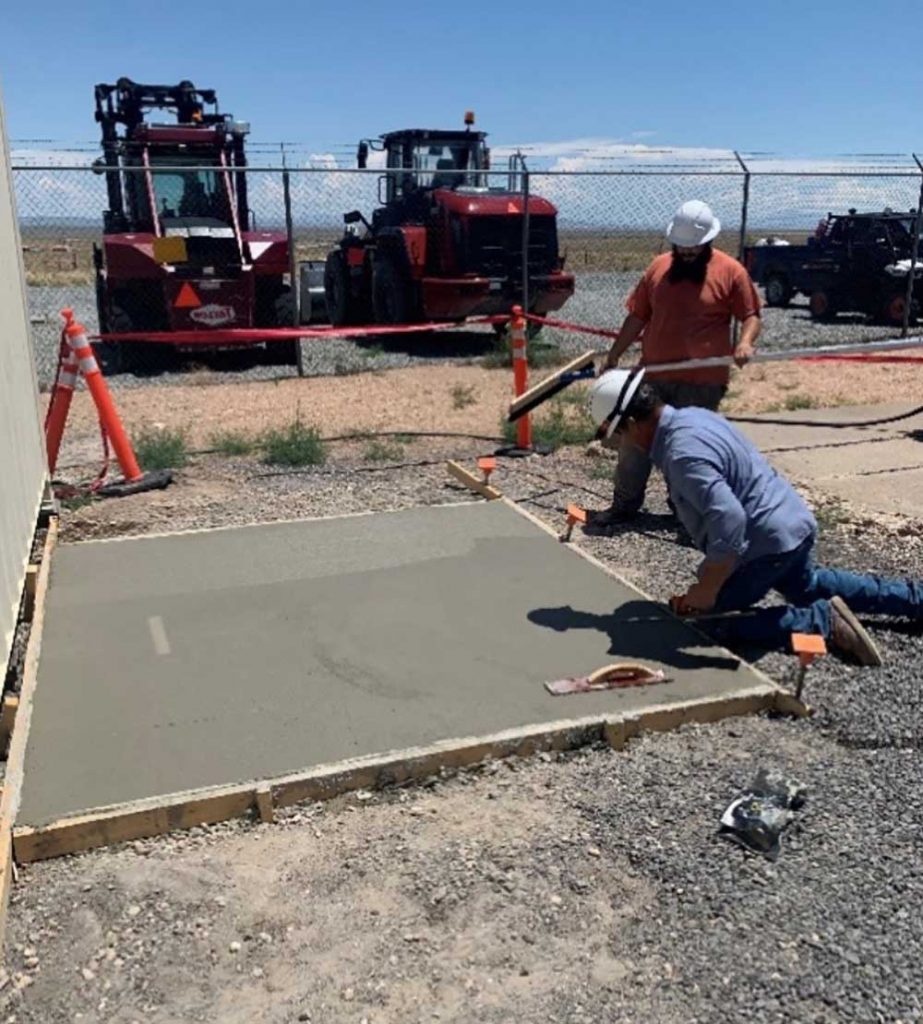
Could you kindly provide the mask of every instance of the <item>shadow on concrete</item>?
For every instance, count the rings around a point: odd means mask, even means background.
[[[577,610],[569,605],[534,609],[526,616],[533,624],[560,632],[583,629],[597,631],[607,635],[610,641],[609,654],[621,658],[634,658],[657,661],[678,669],[718,669],[735,671],[741,666],[737,659],[714,653],[693,653],[685,649],[690,647],[717,648],[716,642],[667,614],[657,605],[651,602],[639,600],[626,602],[610,613],[604,614]]]

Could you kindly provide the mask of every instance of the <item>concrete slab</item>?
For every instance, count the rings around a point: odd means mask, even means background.
[[[41,662],[17,825],[39,826],[82,811],[195,789],[265,778],[357,757],[539,723],[720,696],[766,684],[766,679],[677,620],[630,624],[627,619],[656,612],[654,605],[571,550],[503,501],[60,547],[53,565]],[[544,692],[543,681],[587,672],[623,658],[665,668],[674,681],[652,687],[555,698]]]
[[[891,424],[860,427],[851,424],[886,418],[908,411],[907,404],[847,407],[767,415],[769,419],[809,421],[814,425],[785,425],[774,423],[740,424],[741,428],[780,471],[796,481],[805,483],[869,511],[919,516],[923,492],[923,414]]]

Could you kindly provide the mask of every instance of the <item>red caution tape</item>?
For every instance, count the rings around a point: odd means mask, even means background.
[[[187,330],[160,332],[117,332],[92,335],[93,340],[99,339],[109,341],[145,341],[172,344],[190,345],[243,344],[266,341],[334,337],[369,337],[408,334],[426,331],[450,330],[474,325],[504,323],[510,319],[507,315],[468,319],[460,323],[442,321],[417,324],[386,326],[311,328],[307,327],[277,328],[234,328],[222,330]]]
[[[866,354],[857,354],[810,356],[801,357],[796,361],[813,363],[826,362],[842,362],[908,364],[923,363],[923,356],[904,356],[870,353]]]
[[[617,340],[620,332],[612,330],[604,329],[540,316],[533,314],[524,314],[527,320],[544,325],[550,326],[585,334],[609,338]]]

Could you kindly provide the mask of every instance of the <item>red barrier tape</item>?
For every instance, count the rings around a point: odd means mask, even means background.
[[[908,363],[906,364],[923,363],[923,356],[876,355],[875,353],[864,354],[830,355],[825,356],[803,357],[796,361],[813,363],[828,362],[888,363],[895,364]]]
[[[532,314],[523,314],[527,320],[552,327],[556,327],[574,332],[609,338],[617,340],[620,332],[544,317]]]
[[[171,344],[193,345],[244,344],[265,341],[320,338],[329,337],[375,337],[454,329],[476,325],[502,323],[509,321],[509,316],[501,315],[469,319],[461,322],[435,322],[388,326],[368,326],[317,328],[300,327],[284,328],[243,328],[157,332],[119,332],[90,335],[93,340],[114,341],[140,341]]]

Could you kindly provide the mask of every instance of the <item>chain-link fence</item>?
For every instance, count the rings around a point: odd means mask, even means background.
[[[763,346],[800,348],[894,335],[916,316],[916,244],[923,173],[917,162],[853,162],[849,167],[742,157],[735,155],[687,165],[666,158],[630,167],[526,171],[521,158],[505,171],[477,172],[473,181],[451,170],[412,193],[396,191],[396,172],[328,167],[221,169],[213,166],[123,170],[121,205],[138,214],[130,224],[107,214],[105,253],[102,247],[105,210],[113,211],[111,181],[89,167],[17,166],[14,177],[38,366],[45,385],[54,373],[62,306],[72,306],[92,332],[287,326],[336,320],[347,324],[419,318],[460,319],[468,312],[494,312],[524,299],[532,308],[564,319],[611,329],[621,323],[628,295],[651,258],[667,249],[663,229],[680,203],[693,197],[706,200],[723,223],[716,245],[744,261],[770,301],[764,313]],[[298,373],[350,372],[369,365],[355,342],[332,339],[300,345],[275,343],[227,352],[218,347],[185,353],[160,345],[101,345],[108,369],[126,382],[201,367],[267,376]],[[391,281],[355,283],[368,231],[376,233],[378,256],[385,252],[388,233],[409,222],[428,226],[406,244],[423,246],[413,276],[414,302]],[[461,301],[461,284],[449,295],[438,279],[490,278],[479,301]],[[586,347],[586,341],[559,330],[545,332],[566,351]],[[444,185],[455,198],[435,208],[430,185]],[[434,343],[430,356],[464,354],[464,346]],[[849,210],[888,215],[850,221]],[[420,300],[421,275],[436,282]],[[342,294],[347,279],[353,292],[348,304]]]

